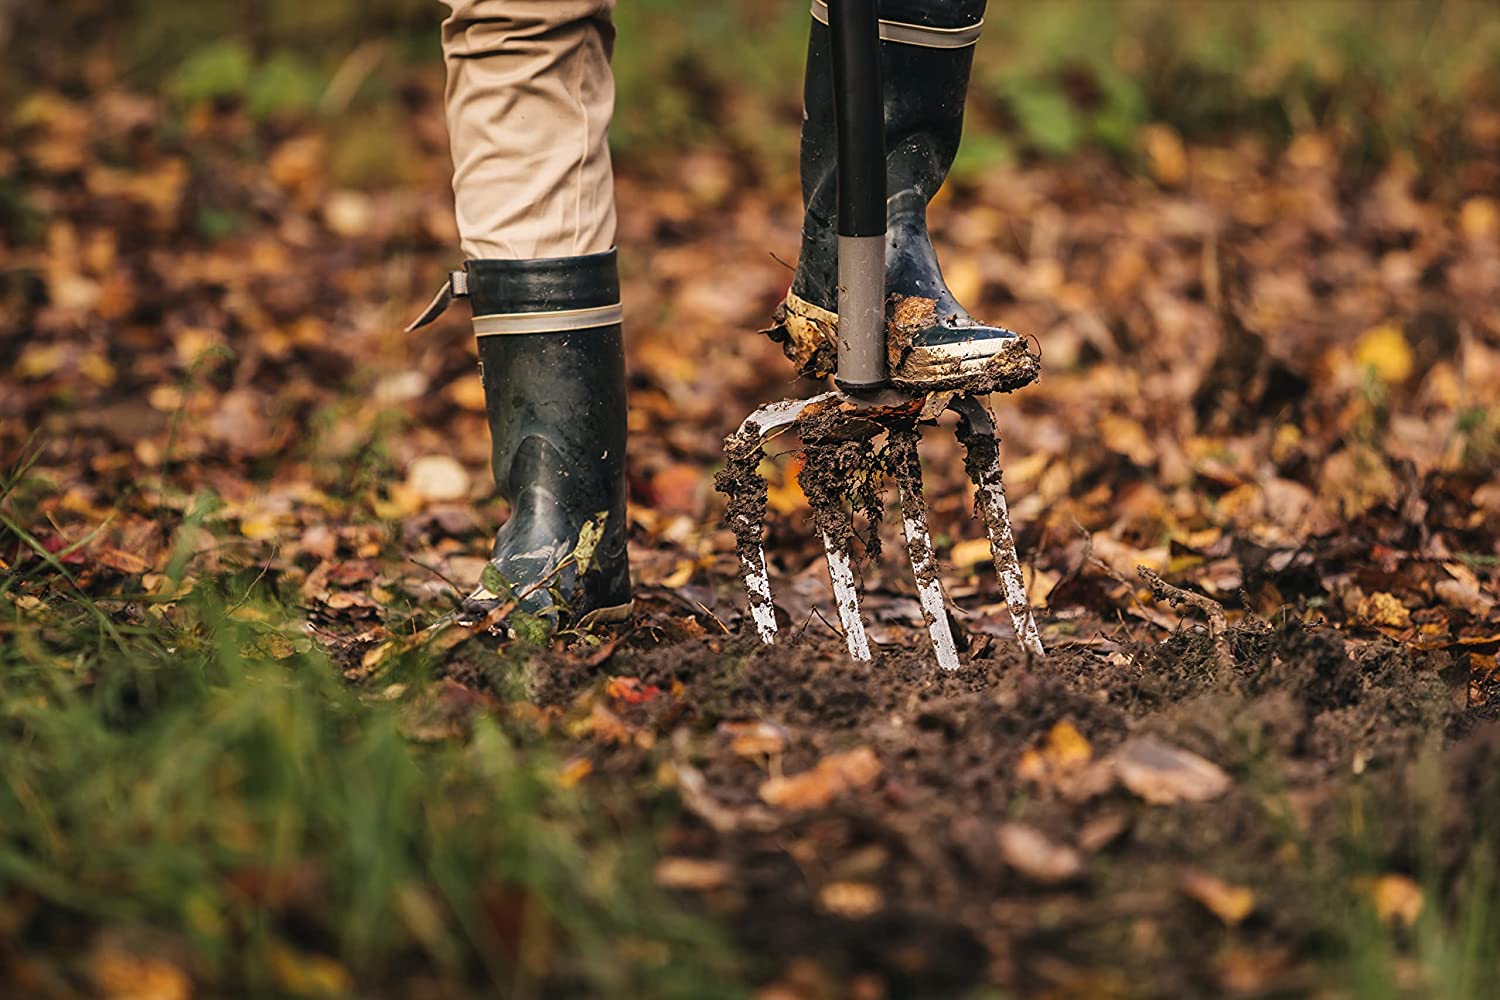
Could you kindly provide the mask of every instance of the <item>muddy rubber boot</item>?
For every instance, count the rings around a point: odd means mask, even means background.
[[[891,380],[897,387],[916,392],[958,388],[974,392],[1009,391],[1034,381],[1038,367],[1018,333],[973,319],[946,287],[926,226],[926,207],[945,179],[958,148],[974,46],[982,22],[986,0],[885,0],[880,4],[887,164],[887,308]],[[835,369],[837,313],[836,153],[831,56],[826,4],[815,0],[806,71],[801,149],[801,175],[805,209],[801,254],[789,293],[766,331],[803,373],[821,377]]]
[[[619,291],[615,250],[585,256],[528,260],[468,260],[412,328],[434,319],[453,297],[467,296],[471,302],[492,444],[492,467],[499,494],[509,502],[511,515],[497,533],[489,562],[504,583],[501,594],[482,583],[461,606],[459,618],[476,621],[502,602],[520,595],[519,608],[533,614],[582,625],[627,619],[632,602],[626,548],[625,493],[626,397]],[[567,564],[587,523],[603,521],[603,533],[586,573]]]

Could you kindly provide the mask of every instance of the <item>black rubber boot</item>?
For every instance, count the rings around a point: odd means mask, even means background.
[[[926,226],[926,206],[944,181],[958,149],[975,37],[983,18],[985,0],[885,0],[880,5],[887,161],[887,309],[892,383],[910,390],[1009,391],[1035,379],[1038,367],[1017,333],[974,320],[946,287]],[[767,332],[804,374],[823,376],[835,370],[837,306],[836,159],[830,33],[816,2],[806,69],[801,154],[801,176],[805,208],[801,254],[790,290]]]
[[[493,450],[492,467],[499,494],[509,502],[511,514],[496,536],[490,562],[504,584],[498,591],[483,584],[464,602],[459,617],[473,620],[520,594],[520,608],[530,613],[577,623],[624,619],[630,612],[631,592],[626,549],[625,493],[626,401],[615,250],[578,257],[528,260],[470,260],[414,327],[436,315],[452,295],[467,295],[471,301]],[[581,574],[569,561],[586,523],[603,520],[603,533],[588,569]]]

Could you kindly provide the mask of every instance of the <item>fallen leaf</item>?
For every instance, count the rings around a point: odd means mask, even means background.
[[[1410,612],[1394,595],[1384,592],[1378,592],[1367,595],[1360,603],[1355,616],[1366,625],[1396,628],[1409,628],[1412,623]]]
[[[760,797],[771,806],[787,809],[809,809],[822,807],[847,790],[863,787],[873,782],[882,773],[882,764],[869,747],[859,747],[849,751],[828,756],[811,769],[794,776],[770,778],[759,789]]]
[[[1153,737],[1147,736],[1130,740],[1117,751],[1113,758],[1114,770],[1120,781],[1133,793],[1152,804],[1165,805],[1184,801],[1195,802],[1209,801],[1222,795],[1230,788],[1231,780],[1226,772],[1201,756],[1167,744]]]
[[[785,750],[786,742],[785,732],[779,727],[771,723],[763,721],[729,722],[719,724],[719,731],[732,737],[730,748],[732,752],[740,756],[756,758],[763,756],[778,754]]]
[[[1410,378],[1414,367],[1413,352],[1400,328],[1386,323],[1365,332],[1355,347],[1354,360],[1363,369],[1371,371],[1382,381],[1388,384],[1400,384]]]
[[[651,701],[660,694],[660,688],[654,685],[645,684],[639,678],[623,676],[611,677],[606,684],[606,694],[611,698],[632,705],[643,704]]]
[[[103,566],[125,575],[135,575],[144,573],[149,567],[149,563],[139,555],[118,549],[105,547],[96,552],[93,557],[94,561]]]
[[[267,964],[278,985],[288,993],[298,996],[313,997],[338,997],[350,995],[354,985],[352,976],[343,965],[332,957],[302,951],[283,944],[275,944],[269,950]]]
[[[1072,847],[1056,842],[1036,828],[1025,824],[1010,822],[1001,824],[995,834],[1001,857],[1009,866],[1028,878],[1043,884],[1056,884],[1076,878],[1084,872],[1082,856]]]
[[[191,982],[186,973],[174,964],[161,958],[138,956],[113,947],[104,947],[95,951],[90,958],[89,971],[99,995],[110,1000],[187,1000],[192,995]]]
[[[727,863],[714,860],[679,856],[662,858],[654,868],[654,877],[657,884],[668,889],[705,892],[719,888],[727,882],[732,870]]]
[[[1369,895],[1379,918],[1387,925],[1409,927],[1414,925],[1424,908],[1424,896],[1420,887],[1406,875],[1388,873],[1375,878],[1369,885]]]
[[[1092,758],[1093,754],[1091,745],[1071,722],[1064,720],[1054,725],[1048,732],[1043,753],[1048,766],[1061,770],[1071,770],[1088,763]]]
[[[449,501],[461,499],[467,495],[471,480],[466,469],[456,459],[446,455],[427,455],[419,458],[412,462],[408,469],[406,484],[416,494],[429,501]]]
[[[991,551],[988,539],[979,538],[962,540],[954,544],[949,554],[949,559],[953,565],[961,569],[965,569],[987,563],[991,558]]]
[[[1201,904],[1228,926],[1237,926],[1255,909],[1255,897],[1252,889],[1229,883],[1211,874],[1198,869],[1189,869],[1182,877],[1180,885],[1184,894]]]
[[[1154,178],[1164,186],[1171,187],[1179,185],[1186,179],[1188,171],[1187,155],[1181,137],[1171,126],[1163,124],[1150,124],[1141,129],[1140,140],[1147,164]]]
[[[832,882],[822,887],[818,896],[820,905],[828,912],[846,919],[863,919],[880,911],[883,906],[883,897],[879,888],[871,884],[851,882]]]

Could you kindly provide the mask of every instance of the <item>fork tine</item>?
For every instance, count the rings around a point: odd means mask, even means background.
[[[1026,591],[1008,511],[993,420],[980,402],[972,396],[953,401],[952,407],[961,417],[956,434],[965,448],[967,470],[976,487],[976,504],[987,531],[997,575],[1002,584],[1017,640],[1028,652],[1039,657],[1046,655]]]
[[[775,643],[778,629],[763,546],[756,546],[753,557],[742,552],[740,558],[743,577],[749,599],[750,610],[759,636],[764,644],[771,645]]]
[[[726,470],[715,479],[719,489],[727,494],[735,492],[735,484],[741,477],[755,482],[753,494],[745,497],[745,502],[729,525],[736,537],[739,560],[754,623],[762,643],[774,644],[778,630],[763,543],[761,539],[764,525],[768,483],[759,471],[763,442],[766,437],[793,423],[806,407],[826,401],[835,394],[827,393],[807,399],[784,400],[763,406],[751,413],[725,441]],[[726,479],[721,477],[736,470],[739,474]]]
[[[845,634],[846,643],[851,657],[861,661],[870,661],[872,657],[867,635],[861,618],[859,593],[848,548],[834,541],[829,532],[823,531],[822,537],[839,618]]]
[[[890,437],[891,462],[899,485],[904,531],[921,607],[940,668],[955,671],[960,666],[954,639],[950,627],[935,554],[928,526],[917,448],[918,431],[914,430],[892,430]]]

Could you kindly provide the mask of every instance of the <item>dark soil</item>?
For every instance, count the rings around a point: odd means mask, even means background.
[[[765,979],[781,977],[802,995],[846,995],[830,984],[862,984],[894,996],[952,996],[983,982],[1032,995],[1207,995],[1297,992],[1318,961],[1331,959],[1333,907],[1280,903],[1349,891],[1339,860],[1349,848],[1351,808],[1365,808],[1365,836],[1385,866],[1416,863],[1418,813],[1411,770],[1423,750],[1473,728],[1447,678],[1448,656],[1416,654],[1385,642],[1355,645],[1336,630],[1259,624],[1232,632],[1235,676],[1221,684],[1208,636],[1197,631],[1108,655],[1061,647],[1034,663],[1010,646],[988,649],[955,673],[938,672],[925,649],[884,651],[871,665],[852,662],[831,636],[768,649],[749,637],[722,636],[666,645],[624,639],[606,668],[662,693],[634,704],[608,695],[593,661],[556,652],[536,676],[533,697],[557,712],[579,714],[604,704],[624,731],[652,737],[583,743],[596,769],[635,782],[669,772],[701,779],[701,794],[683,794],[684,814],[666,835],[665,854],[728,862],[730,876],[698,892],[703,908],[728,922]],[[1232,776],[1229,792],[1212,801],[1149,805],[1111,778],[1101,764],[1128,739],[1145,735],[1204,757]],[[868,746],[884,767],[879,779],[808,810],[768,809],[758,794],[769,775],[799,775],[829,755]],[[1054,881],[1008,862],[996,839],[1006,823],[1021,823],[1083,859],[1079,873]],[[1480,799],[1466,784],[1492,783],[1500,738],[1491,726],[1454,745],[1445,775],[1465,803]],[[1037,778],[1024,763],[1064,722],[1091,744],[1091,759],[1078,773]],[[1256,907],[1233,927],[1182,890],[1195,870],[1253,890]],[[771,753],[735,752],[732,734],[753,721],[785,742]],[[1438,820],[1471,835],[1480,819],[1449,808]],[[853,912],[838,900],[845,886],[860,886],[865,902]]]

